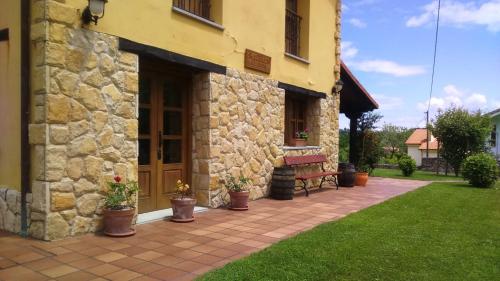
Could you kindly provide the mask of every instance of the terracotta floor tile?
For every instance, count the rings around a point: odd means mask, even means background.
[[[0,280],[5,281],[13,281],[28,280],[33,281],[44,280],[48,280],[49,278],[25,267],[21,266],[16,266],[1,270],[0,271]]]
[[[143,276],[133,279],[133,281],[157,281],[161,279],[157,279],[149,276]]]
[[[164,256],[164,254],[154,251],[148,251],[134,256],[135,258],[140,259],[147,261],[149,261],[153,260],[162,256]]]
[[[59,266],[57,265],[62,265],[62,263],[51,258],[44,258],[46,259],[42,259],[24,264],[24,266],[33,270],[38,271],[52,267]]]
[[[0,258],[0,270],[3,269],[4,269],[17,265],[16,263],[9,259],[5,258]]]
[[[109,263],[126,257],[126,255],[116,252],[109,252],[109,253],[97,256],[95,258],[103,262]]]
[[[187,274],[187,272],[176,269],[170,267],[166,267],[165,269],[158,271],[155,272],[149,275],[154,278],[156,278],[162,280],[174,280],[174,279],[182,276]]]
[[[38,260],[45,257],[45,256],[35,252],[30,252],[23,254],[12,258],[12,261],[17,262],[15,263],[21,264],[33,261]]]
[[[195,246],[199,245],[199,243],[192,241],[186,240],[188,241],[183,241],[173,244],[173,246],[174,246],[187,249]]]
[[[135,266],[129,268],[130,270],[146,275],[160,270],[164,268],[163,266],[155,263],[149,262],[144,262],[146,263],[139,264]]]
[[[143,253],[149,251],[149,249],[146,249],[141,247],[133,246],[134,247],[130,247],[118,250],[115,252],[121,253],[128,256],[132,256]]]
[[[206,266],[207,265],[189,260],[177,264],[176,263],[175,268],[188,272],[193,272],[199,268]]]
[[[109,280],[126,281],[131,280],[138,277],[142,276],[142,274],[125,269],[122,269],[122,270],[111,273],[103,277]]]
[[[176,264],[181,262],[185,260],[182,258],[170,255],[166,255],[168,256],[163,256],[159,258],[152,260],[151,262],[161,265],[166,266],[172,266],[172,267]]]
[[[144,260],[132,257],[126,257],[122,259],[121,259],[111,262],[111,264],[124,268],[130,268],[139,264],[145,263],[145,261]]]
[[[43,274],[49,277],[54,278],[60,277],[65,275],[71,273],[78,271],[78,269],[77,268],[66,265],[59,265],[57,266],[48,268],[40,271]]]
[[[211,246],[220,248],[225,247],[229,245],[234,244],[234,243],[226,241],[219,240],[215,240],[206,244]]]
[[[200,263],[207,265],[211,265],[225,258],[215,256],[209,254],[205,254],[191,259],[191,261],[197,262]]]
[[[111,251],[100,247],[92,247],[90,248],[84,249],[79,252],[79,253],[88,257],[93,257],[108,253]]]
[[[121,268],[114,265],[108,264],[103,264],[101,265],[87,269],[85,270],[87,271],[98,276],[104,276],[111,273],[121,270]]]
[[[79,269],[84,269],[96,266],[102,264],[102,261],[97,260],[93,258],[87,258],[79,260],[78,260],[68,263],[68,265],[72,266]]]
[[[225,249],[219,249],[209,253],[212,255],[224,258],[228,258],[237,254],[239,253],[237,252]]]
[[[121,243],[115,243],[108,245],[104,245],[101,247],[110,251],[114,251],[130,247],[130,245],[129,244]]]
[[[199,245],[191,248],[191,250],[203,253],[208,253],[217,249],[219,248],[217,247],[208,245],[202,244],[204,245]]]
[[[235,243],[237,243],[246,239],[239,237],[229,236],[231,237],[228,237],[221,239],[223,241]]]
[[[54,258],[54,259],[61,262],[66,263],[74,261],[81,259],[87,258],[87,256],[82,255],[78,253],[72,252],[64,254],[62,254],[55,257]]]
[[[179,257],[185,259],[189,259],[202,255],[202,253],[191,250],[187,249],[189,250],[184,250],[176,253],[172,253],[173,256]]]
[[[96,278],[96,276],[87,272],[81,271],[76,271],[78,272],[71,273],[58,278],[56,279],[59,281],[84,281],[91,280]]]

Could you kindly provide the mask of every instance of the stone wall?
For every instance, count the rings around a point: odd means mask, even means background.
[[[0,187],[0,230],[3,230],[15,233],[19,233],[21,230],[21,194],[19,191],[11,189],[7,187]],[[31,202],[32,198],[31,194],[27,194],[26,198],[27,204],[27,211],[28,225],[29,223]]]
[[[454,170],[451,165],[448,165],[446,161],[442,158],[422,158],[422,164],[420,168],[421,170],[434,172],[439,168],[440,172],[444,173],[449,172],[447,173],[454,174]]]
[[[284,150],[285,98],[285,91],[278,87],[278,82],[261,76],[248,73],[240,72],[234,69],[228,69],[227,75],[210,73],[210,92],[209,101],[203,105],[205,113],[210,115],[208,156],[207,165],[210,178],[203,177],[209,184],[210,206],[217,207],[226,204],[228,200],[227,191],[222,184],[228,175],[249,177],[252,182],[250,192],[250,199],[254,200],[268,195],[273,169],[283,165],[283,155],[300,155],[320,153],[329,155],[329,162],[324,166],[329,169],[336,169],[337,164],[338,138],[338,105],[338,97],[329,96],[325,99],[311,99],[308,103],[307,115],[312,137],[311,142],[322,147],[317,150]]]
[[[68,6],[62,1],[34,1],[32,12],[33,20],[32,30],[33,50],[33,98],[32,118],[29,131],[32,148],[33,210],[31,217],[30,234],[36,238],[53,240],[95,231],[101,228],[103,199],[107,181],[111,181],[114,175],[119,175],[128,180],[137,180],[137,128],[138,56],[118,51],[118,41],[116,37],[80,28],[80,12]]]

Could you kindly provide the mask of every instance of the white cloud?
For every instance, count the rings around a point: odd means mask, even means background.
[[[349,23],[355,27],[360,28],[366,28],[367,26],[367,24],[363,21],[360,19],[356,18],[352,18],[348,20]]]
[[[345,5],[347,4],[342,3],[341,9],[342,7],[342,12],[346,12],[350,10],[349,6]]]
[[[444,87],[443,90],[444,95],[437,96],[431,98],[430,103],[430,109],[433,113],[438,110],[444,110],[453,106],[464,107],[469,110],[473,110],[486,109],[488,102],[486,96],[478,93],[467,93],[459,89],[454,85],[451,84]],[[417,103],[417,109],[421,111],[425,111],[427,110],[429,99],[424,102]]]
[[[467,25],[478,25],[485,26],[489,31],[496,32],[500,32],[500,0],[490,0],[480,4],[472,2],[463,3],[453,0],[443,1],[441,8],[441,19],[442,23],[458,27],[461,27]],[[437,15],[437,1],[434,1],[422,7],[423,11],[420,15],[413,16],[407,20],[406,25],[408,27],[418,27],[434,21]]]
[[[426,72],[425,67],[418,65],[402,65],[392,61],[386,60],[364,60],[366,61],[352,62],[351,65],[352,67],[358,70],[366,72],[371,72],[387,74],[399,77],[413,76],[422,74]]]
[[[352,42],[348,41],[342,41],[341,44],[341,54],[344,59],[354,58],[357,54],[358,53],[358,49],[354,47]]]

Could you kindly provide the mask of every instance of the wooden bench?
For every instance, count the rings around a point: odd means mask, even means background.
[[[337,177],[341,173],[333,171],[325,171],[323,163],[327,162],[327,157],[324,155],[308,155],[304,156],[285,156],[284,159],[286,165],[291,167],[302,166],[317,165],[321,165],[321,172],[315,172],[297,175],[295,177],[296,180],[301,180],[303,184],[302,188],[306,191],[306,196],[309,196],[309,192],[307,188],[307,180],[318,178],[322,178],[319,187],[320,189],[325,180],[335,183],[337,190],[339,187]],[[327,177],[331,177],[331,179],[327,179]]]

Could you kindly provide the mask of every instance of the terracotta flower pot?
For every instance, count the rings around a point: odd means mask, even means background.
[[[356,186],[366,186],[366,184],[368,180],[368,173],[366,172],[356,172],[356,176],[355,183]]]
[[[127,208],[129,209],[120,210],[104,209],[103,212],[104,234],[115,237],[120,237],[133,235],[136,233],[135,229],[132,229],[132,223],[135,212],[135,208]]]
[[[231,201],[229,209],[234,210],[238,210],[242,211],[244,210],[248,210],[248,205],[249,191],[243,191],[237,192],[229,191],[230,199]]]
[[[195,204],[196,204],[196,199],[186,197],[184,198],[172,198],[170,199],[173,211],[173,215],[171,219],[172,221],[177,222],[190,222],[194,221],[194,216],[193,216]]]
[[[301,139],[296,138],[292,139],[290,146],[291,145],[292,146],[300,147],[301,146],[307,146],[307,140],[305,139]]]

